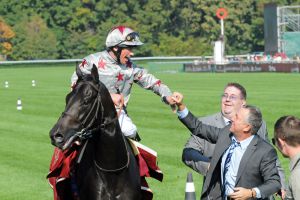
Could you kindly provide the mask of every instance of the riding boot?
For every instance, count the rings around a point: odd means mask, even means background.
[[[141,139],[138,133],[139,132],[136,132],[136,136],[135,136],[134,140],[138,142],[142,140]]]

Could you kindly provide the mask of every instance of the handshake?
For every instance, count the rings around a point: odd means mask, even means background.
[[[184,110],[186,106],[183,103],[183,96],[182,94],[178,92],[174,92],[171,96],[167,97],[169,104],[170,104],[173,111],[174,112],[176,112],[176,105],[177,107],[177,108],[179,111]]]

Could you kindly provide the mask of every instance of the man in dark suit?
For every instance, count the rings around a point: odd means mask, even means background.
[[[231,82],[225,85],[223,93],[221,97],[221,111],[212,115],[204,117],[198,118],[202,123],[220,128],[223,128],[229,124],[231,120],[240,108],[246,104],[247,96],[246,90],[243,86],[238,83]],[[182,157],[182,161],[188,166],[205,177],[208,170],[209,163],[214,151],[215,145],[211,143],[204,139],[192,134],[188,140],[183,150]],[[277,167],[280,177],[282,187],[281,191],[282,195],[282,198],[284,198],[285,190],[285,180],[284,171],[280,164],[279,159],[276,160]],[[269,142],[268,137],[267,127],[265,121],[262,121],[262,124],[260,128],[257,133],[261,138]],[[270,199],[274,199],[271,195]]]
[[[281,188],[280,180],[276,166],[276,161],[277,157],[275,149],[256,134],[262,123],[262,117],[260,111],[255,107],[246,105],[239,110],[231,120],[232,124],[222,128],[211,126],[204,124],[189,112],[183,102],[183,95],[179,93],[175,92],[173,98],[177,105],[179,118],[186,127],[190,130],[192,134],[196,135],[216,145],[205,180],[202,191],[201,199],[224,199],[228,198],[237,199],[246,199],[257,198],[266,199],[271,195],[277,192]]]

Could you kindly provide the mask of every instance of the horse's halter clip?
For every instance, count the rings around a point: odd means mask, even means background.
[[[78,145],[80,145],[80,143],[84,140],[91,138],[93,136],[93,132],[85,129],[84,127],[81,131],[77,132],[67,140],[67,142],[63,145],[62,150],[66,150],[67,149],[71,146],[73,145],[71,144],[78,142]]]
[[[75,136],[76,138],[77,136],[80,140],[81,141],[91,138],[93,135],[93,131],[91,130],[86,130],[84,127],[81,131],[76,133]]]

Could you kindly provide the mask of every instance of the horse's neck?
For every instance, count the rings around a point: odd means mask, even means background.
[[[95,159],[102,163],[103,167],[108,168],[117,168],[121,165],[124,165],[128,158],[127,149],[128,148],[124,137],[121,131],[117,117],[118,116],[113,116],[113,118],[111,117],[106,117],[107,120],[114,120],[114,121],[106,125],[102,130],[97,133],[97,140],[95,149],[96,149],[95,155]]]

